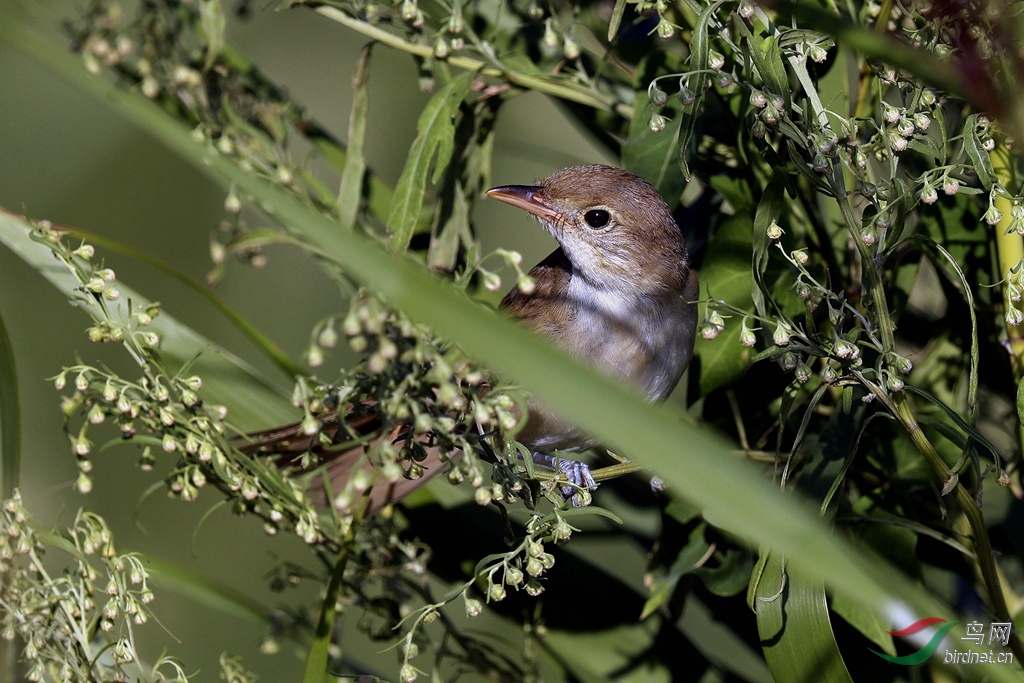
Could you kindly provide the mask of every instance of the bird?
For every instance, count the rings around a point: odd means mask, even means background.
[[[516,286],[501,300],[500,309],[596,369],[638,389],[651,403],[664,400],[675,388],[692,357],[697,319],[698,278],[690,263],[684,235],[663,198],[649,182],[625,170],[603,164],[568,167],[531,186],[509,185],[489,189],[485,195],[532,213],[560,246],[529,272],[535,286],[528,293]],[[550,451],[580,451],[597,445],[597,441],[548,407],[530,399],[526,425],[515,437],[532,451],[536,463],[553,468]],[[573,485],[564,488],[567,495],[576,487],[592,488],[596,485],[585,464],[571,460],[556,460]]]
[[[528,273],[531,286],[519,282],[500,302],[501,311],[599,371],[632,386],[651,402],[663,401],[676,386],[692,358],[697,321],[698,276],[691,264],[684,233],[658,191],[647,181],[623,169],[605,165],[583,165],[562,169],[534,185],[504,185],[488,189],[484,195],[531,213],[559,246]],[[527,401],[528,419],[515,438],[530,450],[535,464],[562,471],[568,480],[561,492],[579,505],[581,498],[573,494],[597,487],[588,466],[580,461],[552,456],[552,452],[579,452],[597,445],[598,441],[549,407],[531,398]],[[293,458],[314,446],[309,437],[302,438],[297,424],[254,434],[241,450],[252,453],[291,453]],[[401,499],[442,469],[442,463],[428,452],[425,476],[415,480],[401,480],[371,494],[370,512]],[[356,463],[361,462],[362,449],[327,454],[326,471],[334,491],[342,490]],[[357,421],[346,421],[346,427],[371,433],[380,426],[370,406]],[[397,438],[401,427],[388,437]]]

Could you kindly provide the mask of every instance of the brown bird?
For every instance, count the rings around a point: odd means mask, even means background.
[[[690,267],[683,234],[663,199],[648,182],[624,170],[601,165],[569,167],[532,186],[510,185],[489,189],[486,195],[533,213],[560,246],[529,272],[536,285],[528,293],[516,287],[503,298],[500,309],[600,371],[634,386],[651,401],[661,401],[673,391],[692,356],[696,324],[697,275]],[[535,462],[549,468],[557,465],[572,483],[562,489],[568,497],[579,487],[591,489],[596,485],[586,464],[550,457],[552,451],[578,451],[594,446],[597,441],[547,407],[530,400],[528,422],[516,438],[532,450]],[[290,427],[258,434],[254,442],[242,449],[254,452],[302,452],[309,447],[309,437],[296,439],[297,429]],[[415,481],[401,481],[374,496],[372,510],[401,498],[441,469],[438,459],[427,457],[427,475]],[[331,454],[328,470],[333,490],[341,491],[362,451]]]
[[[689,266],[684,237],[663,199],[648,182],[626,171],[608,166],[595,165],[566,168],[534,186],[504,186],[491,189],[486,194],[534,214],[560,246],[530,272],[537,285],[529,295],[515,288],[501,302],[502,309],[593,367],[636,387],[651,401],[661,401],[671,393],[691,359],[696,325],[697,275]],[[597,442],[543,405],[530,401],[528,422],[516,438],[533,451],[536,462],[551,467],[554,460],[545,454],[553,450],[584,450]],[[558,461],[574,485],[595,486],[587,467],[574,461]]]

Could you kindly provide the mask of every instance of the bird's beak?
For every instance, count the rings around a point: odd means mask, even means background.
[[[537,195],[543,188],[539,186],[507,185],[489,189],[486,194],[491,197],[511,205],[522,209],[543,219],[558,220],[558,213],[551,207],[543,202]]]

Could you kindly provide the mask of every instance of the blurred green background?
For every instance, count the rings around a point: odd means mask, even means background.
[[[158,493],[142,501],[143,492],[159,478],[159,469],[144,474],[135,467],[136,449],[114,449],[95,456],[94,492],[82,497],[70,487],[77,473],[58,408],[59,394],[47,380],[79,356],[87,363],[104,362],[135,377],[119,350],[90,344],[83,333],[89,321],[35,271],[0,246],[0,310],[11,334],[20,383],[24,429],[21,489],[31,512],[43,523],[66,528],[83,505],[108,519],[121,552],[133,550],[174,561],[234,587],[269,606],[315,599],[314,594],[271,594],[264,576],[281,556],[309,565],[309,555],[294,536],[266,537],[258,520],[234,516],[224,507],[197,529],[201,515],[218,499],[209,491],[191,506]],[[209,270],[208,236],[222,218],[224,191],[117,117],[111,109],[63,82],[6,43],[0,43],[0,207],[86,230],[150,251],[200,281]],[[305,9],[290,11],[256,10],[245,21],[231,15],[227,38],[344,141],[351,98],[351,72],[365,39]],[[345,305],[327,278],[299,251],[272,247],[266,267],[258,269],[231,262],[217,293],[297,359],[306,348],[313,323]],[[152,623],[142,630],[147,655],[156,657],[165,646],[203,680],[216,680],[217,658],[225,649],[242,656],[244,664],[268,681],[299,679],[304,661],[288,644],[274,657],[259,652],[264,627],[159,590],[153,611],[171,636]],[[493,184],[532,182],[570,164],[614,161],[542,96],[530,93],[505,105],[497,125]],[[416,118],[429,94],[419,91],[416,66],[409,56],[379,46],[375,51],[370,86],[370,125],[366,146],[367,164],[392,186],[397,181],[416,130]],[[98,250],[121,279],[206,336],[258,366],[286,386],[288,382],[218,312],[186,287],[143,263]],[[523,214],[491,202],[480,202],[473,216],[487,251],[499,245],[519,250],[529,265],[552,250],[554,242]],[[76,2],[36,2],[35,25],[64,46],[58,22],[74,15]],[[394,666],[395,653],[377,654],[381,645],[364,643],[350,655],[386,671]],[[330,358],[319,374],[329,378],[334,372]]]

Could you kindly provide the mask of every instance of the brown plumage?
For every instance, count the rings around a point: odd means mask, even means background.
[[[652,401],[661,401],[673,390],[691,358],[696,324],[697,276],[690,268],[683,234],[657,191],[644,180],[623,170],[607,166],[593,165],[567,168],[532,186],[502,186],[487,191],[488,195],[534,214],[561,246],[530,271],[535,286],[527,292],[514,287],[502,300],[502,310],[594,367],[637,388]],[[528,422],[517,438],[541,457],[553,450],[582,450],[595,444],[594,440],[541,404],[530,402]],[[310,447],[311,440],[292,427],[261,434],[243,449],[252,452],[290,453],[292,459]],[[401,498],[441,469],[435,453],[428,452],[425,477],[415,481],[402,481],[373,493],[372,510]],[[327,468],[334,491],[341,491],[363,449],[330,454]],[[588,486],[590,473],[582,466],[583,477],[576,485]],[[372,428],[372,421],[364,420],[363,428]]]
[[[537,285],[529,294],[515,288],[502,300],[501,309],[603,372],[633,385],[653,401],[663,400],[676,386],[692,355],[696,320],[697,276],[689,266],[683,235],[658,192],[648,182],[623,170],[606,166],[583,166],[564,169],[534,186],[508,186],[491,189],[489,195],[535,214],[561,246],[530,272]],[[579,450],[594,445],[594,441],[541,405],[530,403],[530,419],[518,439],[536,451]]]

